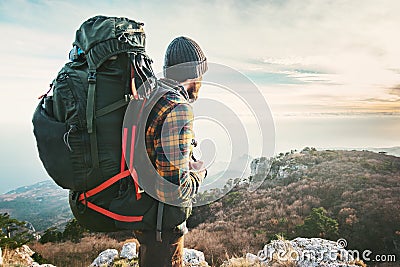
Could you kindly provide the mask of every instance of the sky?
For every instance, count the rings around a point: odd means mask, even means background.
[[[154,68],[157,73],[161,72],[165,49],[171,40],[178,36],[188,36],[200,44],[209,61],[230,67],[247,77],[257,88],[268,104],[264,107],[256,106],[258,116],[271,114],[274,122],[274,136],[262,137],[257,141],[274,142],[272,154],[310,146],[321,148],[352,147],[360,148],[400,146],[400,36],[398,32],[400,25],[400,2],[396,0],[375,1],[371,0],[336,1],[298,0],[240,1],[31,1],[10,1],[0,0],[0,29],[2,37],[0,44],[0,98],[3,102],[0,106],[0,159],[2,166],[0,174],[0,193],[48,178],[38,158],[32,131],[31,118],[38,101],[37,97],[47,91],[48,85],[68,58],[75,32],[83,21],[95,15],[126,17],[145,23],[147,53],[154,61]],[[223,162],[229,153],[224,151],[238,144],[228,144],[232,140],[215,141],[223,136],[223,129],[212,131],[212,127],[197,127],[196,134],[200,139],[215,134],[214,143],[226,144],[220,150],[218,159]],[[200,97],[217,100],[222,104],[229,96],[204,84]],[[260,143],[250,140],[250,144],[257,147]],[[225,101],[227,105],[234,105],[235,101]]]

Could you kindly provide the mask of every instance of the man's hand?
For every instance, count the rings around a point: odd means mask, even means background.
[[[190,161],[189,164],[189,169],[190,171],[195,173],[200,176],[204,179],[207,175],[207,170],[206,170],[204,165],[205,165],[203,161],[199,160],[195,161]]]

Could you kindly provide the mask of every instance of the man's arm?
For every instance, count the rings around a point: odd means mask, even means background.
[[[161,133],[160,138],[154,139],[154,144],[156,157],[155,162],[157,171],[168,183],[157,183],[156,187],[158,196],[161,200],[170,200],[174,201],[178,199],[184,201],[192,197],[196,194],[201,183],[204,178],[202,172],[193,172],[190,167],[190,158],[191,144],[193,136],[193,116],[192,107],[188,104],[181,104],[175,105],[165,113],[168,113],[160,126]],[[177,186],[175,191],[171,189],[170,182]]]

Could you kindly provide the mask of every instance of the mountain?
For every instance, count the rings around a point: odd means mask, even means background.
[[[199,192],[203,192],[217,188],[218,189],[223,189],[226,184],[231,184],[230,180],[234,180],[237,178],[243,179],[247,178],[250,174],[250,164],[253,158],[246,154],[244,154],[234,159],[230,162],[214,162],[211,166],[207,167],[208,174],[201,187],[200,188]]]
[[[31,223],[37,231],[43,231],[50,227],[62,227],[68,220],[72,218],[68,203],[68,191],[63,189],[58,186],[51,180],[47,180],[28,186],[24,186],[0,195],[0,213],[9,213],[11,217],[15,218],[21,221],[27,221]]]
[[[384,153],[390,155],[397,156],[395,157],[400,157],[400,146],[396,146],[394,147],[378,148],[374,147],[362,148],[346,148],[342,147],[332,148],[329,149],[340,150],[349,150],[366,151],[370,151],[378,153]],[[318,150],[327,150],[327,148],[318,148]]]
[[[367,148],[366,150],[375,152],[380,153],[384,152],[385,153],[389,155],[393,155],[399,157],[400,157],[400,147],[398,146],[399,147],[382,148]]]
[[[312,183],[316,177],[324,178],[336,183],[333,187],[341,186],[345,188],[350,186],[341,183],[345,177],[354,177],[348,181],[351,185],[357,182],[374,180],[379,183],[375,178],[380,176],[393,178],[393,169],[400,168],[396,165],[399,159],[389,155],[364,151],[351,151],[347,150],[306,151],[292,154],[288,153],[275,157],[271,171],[269,179],[264,183],[278,190],[286,187],[278,185],[282,183],[290,187],[296,185],[305,186],[301,183]],[[12,217],[22,221],[30,221],[37,230],[42,231],[53,226],[62,227],[72,216],[68,203],[68,191],[61,189],[51,179],[28,186],[24,186],[0,195],[0,213],[8,212]],[[226,170],[223,174],[224,179],[211,183],[212,187],[223,188],[223,184],[218,182],[240,177],[242,173],[234,167],[242,165],[244,160],[248,161],[244,155],[235,161],[232,168]],[[389,154],[400,154],[400,147],[384,149],[380,148],[368,149]],[[207,183],[212,182],[212,178],[219,174],[211,171]],[[265,170],[265,166],[252,166],[259,171]],[[256,180],[264,175],[258,173],[252,177]],[[332,174],[340,170],[336,176],[329,174],[329,169]],[[310,210],[310,206],[306,205],[305,211]],[[222,169],[226,164],[215,167]],[[329,190],[325,194],[325,200],[328,196]],[[269,165],[259,160],[260,164]],[[396,181],[400,183],[399,174]],[[349,162],[343,159],[352,159]],[[324,199],[319,196],[320,202]],[[244,178],[248,174],[246,170]],[[368,189],[362,187],[363,191]],[[335,196],[340,199],[340,195]],[[323,200],[323,204],[328,203]],[[394,185],[393,189],[398,188]]]
[[[188,222],[190,230],[184,241],[188,247],[204,251],[207,261],[214,264],[222,263],[226,259],[226,255],[244,255],[248,252],[255,253],[279,234],[289,240],[299,237],[318,237],[332,240],[345,239],[349,245],[345,249],[356,249],[361,252],[369,250],[374,254],[395,255],[400,258],[400,198],[400,158],[383,153],[377,153],[369,151],[335,150],[318,151],[313,148],[306,148],[299,152],[282,153],[272,158],[255,159],[251,164],[252,176],[245,181],[240,182],[229,192],[223,192],[223,198],[206,205],[194,208],[193,213]],[[67,199],[67,191],[61,189],[51,181],[45,181],[31,186],[18,188],[0,196],[0,212],[8,212],[17,219],[30,221],[38,230],[44,230],[54,225],[60,226],[72,216],[69,210]],[[263,181],[258,190],[250,190],[248,185],[250,181]],[[96,237],[92,237],[90,249],[102,242]],[[217,190],[198,195],[197,199],[208,198],[207,194],[217,194]],[[50,250],[56,245],[50,244],[46,249]],[[331,224],[332,229],[325,228]],[[321,221],[327,225],[320,225]]]
[[[191,230],[185,240],[193,248],[203,251],[208,261],[217,260],[221,262],[227,252],[230,255],[243,255],[249,251],[257,251],[278,235],[290,239],[298,237],[319,237],[335,241],[341,238],[347,240],[348,245],[345,249],[369,250],[376,254],[392,254],[400,258],[400,173],[400,157],[368,151],[331,150],[319,151],[313,148],[306,148],[299,152],[283,153],[270,159],[263,158],[253,161],[252,166],[253,176],[248,180],[263,181],[257,191],[249,190],[248,183],[238,183],[229,193],[225,192],[222,198],[207,205],[194,208],[193,215],[189,218],[188,225]],[[196,197],[200,201],[210,198],[207,192]],[[211,194],[217,194],[214,190]]]

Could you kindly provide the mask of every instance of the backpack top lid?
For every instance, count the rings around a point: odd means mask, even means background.
[[[135,52],[145,54],[145,34],[143,28],[143,23],[126,18],[99,16],[95,16],[84,22],[77,31],[74,43],[73,44],[80,48],[85,53],[89,68],[93,68],[96,69],[110,57],[117,54],[125,52]]]

